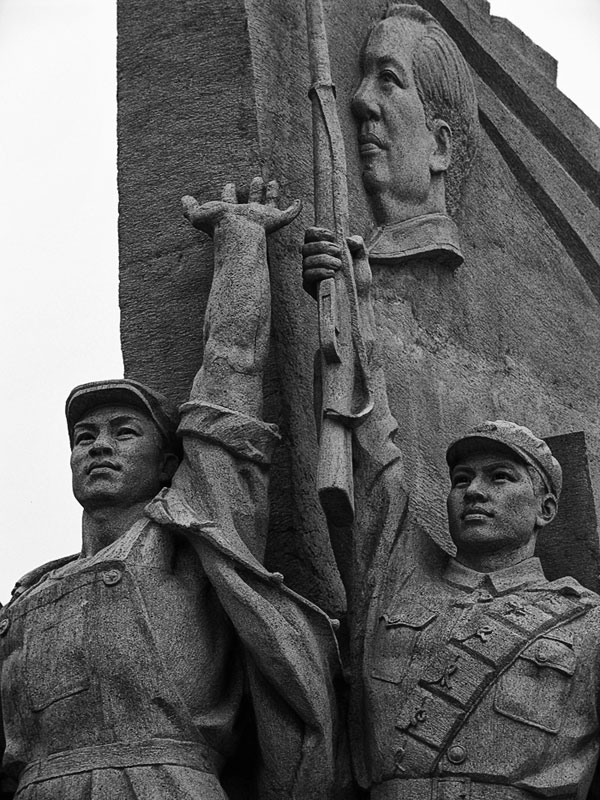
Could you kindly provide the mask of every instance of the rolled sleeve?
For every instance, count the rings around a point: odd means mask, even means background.
[[[274,450],[280,439],[277,426],[247,415],[213,404],[189,401],[180,406],[181,421],[177,433],[185,439],[190,436],[203,439],[221,446],[237,457],[265,466],[269,465]]]

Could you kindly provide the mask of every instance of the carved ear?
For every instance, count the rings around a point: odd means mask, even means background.
[[[539,497],[540,503],[539,511],[536,517],[536,527],[540,528],[544,527],[553,521],[557,513],[557,502],[555,496],[549,493]]]
[[[452,132],[450,127],[443,119],[435,119],[431,129],[435,142],[435,149],[432,154],[430,160],[430,170],[432,174],[439,173],[447,171],[451,161],[452,155]]]

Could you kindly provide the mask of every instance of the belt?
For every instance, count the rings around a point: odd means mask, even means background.
[[[82,748],[54,754],[43,759],[28,763],[19,778],[19,791],[31,784],[55,778],[106,768],[119,769],[139,766],[162,765],[182,766],[216,775],[223,759],[215,750],[201,743],[166,739],[154,739],[138,742],[119,742]]]
[[[449,777],[447,778],[412,779],[393,779],[372,787],[371,794],[371,800],[540,800],[538,795],[534,795],[528,791],[505,785],[475,782],[468,778]],[[555,800],[575,800],[575,795],[563,795]]]

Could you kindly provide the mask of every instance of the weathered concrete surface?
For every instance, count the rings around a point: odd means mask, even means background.
[[[584,435],[580,432],[559,436],[549,437],[547,441],[554,455],[561,464],[565,481],[558,517],[545,531],[539,541],[538,554],[545,562],[546,575],[551,580],[576,573],[583,584],[598,593],[600,586],[600,576],[597,569],[600,562],[596,512],[588,467],[588,454]]]
[[[446,537],[444,443],[480,419],[510,418],[547,437],[581,430],[586,437],[592,487],[600,482],[600,412],[596,355],[600,350],[600,251],[598,247],[600,132],[555,86],[555,62],[509,24],[492,19],[484,0],[421,0],[457,42],[474,72],[482,122],[479,152],[467,184],[459,224],[466,264],[454,273],[422,262],[397,271],[383,266],[375,271],[377,317],[385,353],[391,405],[400,425],[399,442],[404,451],[414,511],[439,541]],[[284,573],[289,584],[336,613],[344,603],[314,489],[316,437],[312,412],[312,367],[316,341],[316,310],[300,288],[298,247],[304,228],[312,223],[311,126],[303,4],[273,0],[227,0],[217,6],[207,0],[119,0],[120,206],[122,339],[126,372],[181,400],[200,360],[201,342],[187,333],[204,310],[211,259],[210,243],[188,231],[180,217],[179,196],[189,192],[201,200],[215,197],[224,181],[234,179],[244,187],[255,173],[280,179],[284,202],[299,195],[306,205],[298,222],[272,239],[270,256],[274,297],[272,367],[266,386],[268,419],[280,423],[285,441],[277,456],[272,495],[272,526],[268,562]],[[353,229],[363,235],[372,223],[362,187],[349,101],[358,77],[357,58],[367,25],[383,13],[384,0],[330,0],[326,4],[332,63],[346,143]]]

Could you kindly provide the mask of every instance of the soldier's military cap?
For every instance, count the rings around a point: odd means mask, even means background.
[[[463,436],[451,443],[446,452],[446,460],[451,470],[459,460],[475,452],[480,452],[490,440],[509,449],[526,464],[536,469],[543,479],[548,490],[558,498],[562,488],[562,469],[546,442],[534,435],[530,429],[505,420],[483,422],[466,432]]]
[[[85,383],[75,387],[68,396],[65,407],[70,442],[73,447],[73,434],[76,423],[89,411],[99,406],[112,405],[124,405],[140,409],[151,418],[169,447],[176,453],[180,453],[181,446],[176,435],[179,416],[176,407],[163,395],[137,381],[124,378]]]

